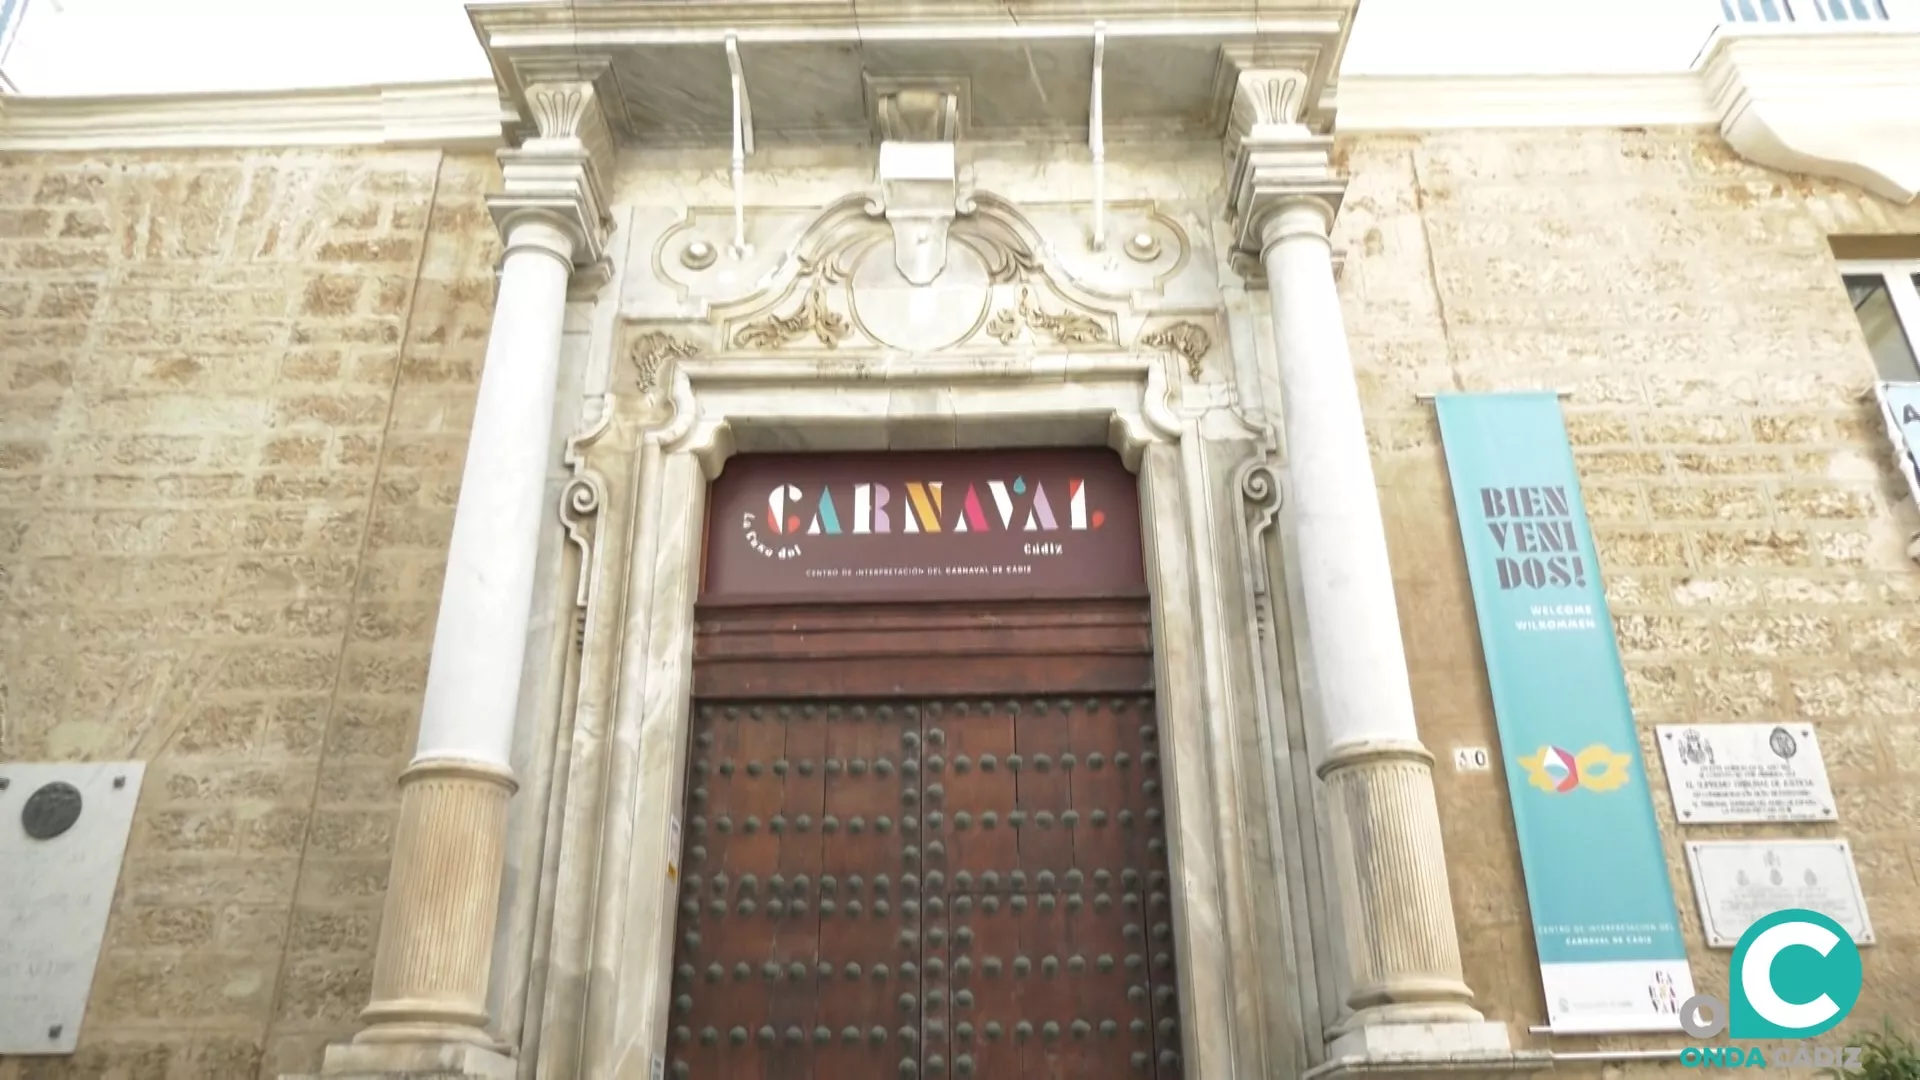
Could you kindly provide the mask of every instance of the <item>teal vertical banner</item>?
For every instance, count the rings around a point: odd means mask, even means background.
[[[1557,396],[1550,393],[1439,395],[1436,405],[1469,573],[1515,820],[1551,1027],[1555,1033],[1679,1031],[1679,1005],[1694,993],[1668,871],[1589,523]]]

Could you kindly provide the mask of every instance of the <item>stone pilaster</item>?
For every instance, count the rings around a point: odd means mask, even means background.
[[[570,287],[599,280],[609,226],[599,169],[612,150],[596,89],[589,80],[535,82],[526,94],[539,134],[500,154],[504,189],[487,201],[505,242],[494,314],[465,463],[413,763],[401,779],[401,805],[370,1000],[353,1043],[327,1049],[325,1074],[510,1077],[516,1068],[488,1030],[486,1006],[503,871],[509,800],[515,787],[509,760],[531,613],[540,530],[549,523],[543,497],[550,458],[564,315]]]
[[[1296,527],[1293,549],[1299,561],[1325,752],[1315,767],[1327,789],[1336,909],[1346,943],[1348,1015],[1333,1027],[1322,1075],[1381,1070],[1400,1072],[1529,1070],[1545,1063],[1514,1054],[1504,1025],[1484,1021],[1464,980],[1432,778],[1432,757],[1419,740],[1374,474],[1336,287],[1329,233],[1346,185],[1331,165],[1332,138],[1314,134],[1299,121],[1308,78],[1297,71],[1242,72],[1228,142],[1229,213],[1242,257],[1257,257],[1269,292]]]

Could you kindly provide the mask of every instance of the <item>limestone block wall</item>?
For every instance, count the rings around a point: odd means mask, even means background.
[[[1744,164],[1712,133],[1597,129],[1578,132],[1487,132],[1343,140],[1352,186],[1336,238],[1349,252],[1341,286],[1369,419],[1420,723],[1441,764],[1437,776],[1468,977],[1490,1015],[1524,1027],[1545,1023],[1508,796],[1500,773],[1455,773],[1449,747],[1497,745],[1472,603],[1433,410],[1415,392],[1552,387],[1572,392],[1564,407],[1591,514],[1698,983],[1724,995],[1730,951],[1705,948],[1681,848],[1682,839],[1841,835],[1853,842],[1879,944],[1864,949],[1867,987],[1850,1027],[1920,1017],[1920,832],[1920,570],[1901,551],[1920,523],[1896,480],[1874,406],[1859,399],[1875,375],[1827,243],[1830,235],[1920,235],[1920,206],[1899,207],[1847,186],[1807,181]],[[1840,806],[1836,826],[1676,828],[1651,734],[1656,722],[1814,721]]]
[[[393,780],[410,752],[474,388],[490,317],[496,240],[480,197],[496,181],[492,159],[423,152],[299,152],[0,157],[0,760],[145,760],[150,764],[77,1056],[0,1060],[0,1077],[226,1078],[309,1070],[365,1003],[395,807]]]

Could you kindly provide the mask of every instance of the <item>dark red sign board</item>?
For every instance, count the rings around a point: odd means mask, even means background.
[[[711,488],[703,600],[744,602],[850,602],[1139,596],[1146,594],[1136,480],[1113,452],[1103,450],[1033,450],[1019,451],[735,456]]]

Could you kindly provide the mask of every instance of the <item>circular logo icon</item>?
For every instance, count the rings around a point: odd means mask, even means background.
[[[1727,1016],[1729,1036],[1736,1039],[1812,1037],[1833,1028],[1849,1014],[1860,994],[1863,982],[1861,955],[1849,932],[1826,914],[1804,909],[1789,909],[1769,914],[1754,923],[1742,936],[1732,955],[1730,999]]]
[[[1784,761],[1790,761],[1797,753],[1797,743],[1792,734],[1783,727],[1776,727],[1770,734],[1769,743],[1770,749]]]

